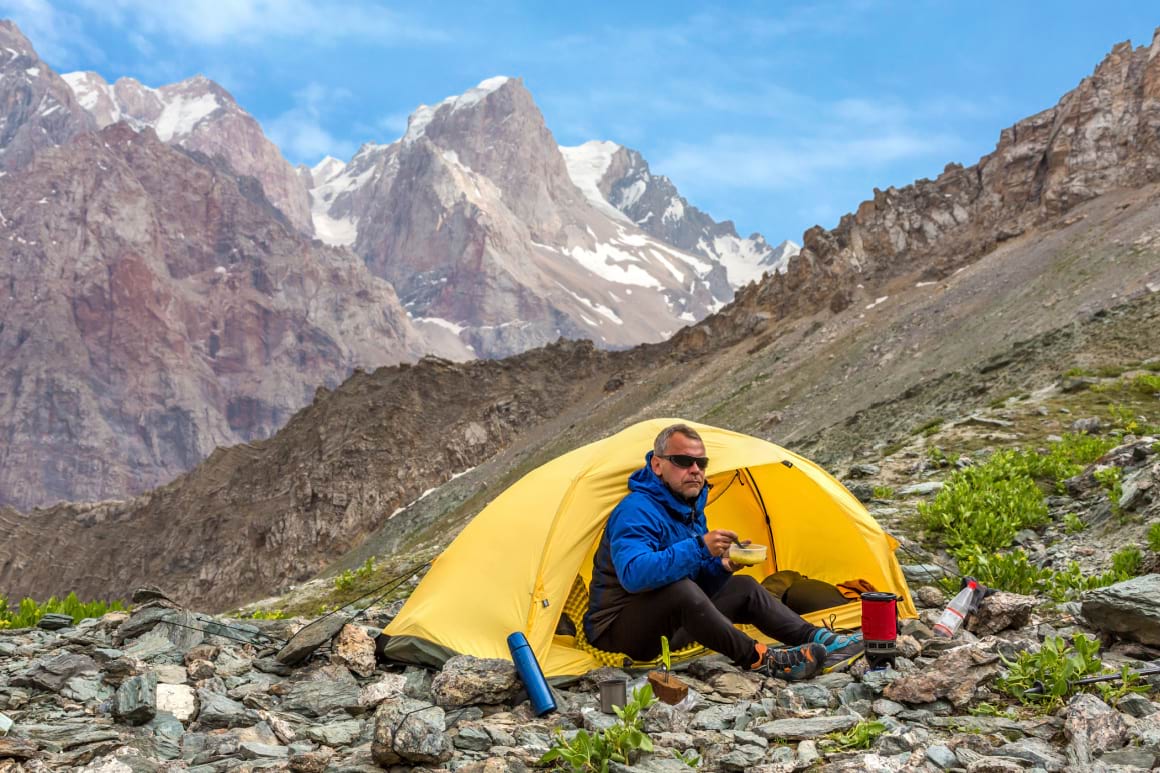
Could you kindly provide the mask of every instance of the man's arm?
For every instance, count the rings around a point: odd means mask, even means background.
[[[626,508],[613,513],[608,525],[611,552],[616,572],[622,586],[631,594],[656,589],[680,580],[696,577],[706,559],[720,561],[712,557],[699,536],[691,536],[662,548],[662,531],[653,519],[652,514],[640,509]]]

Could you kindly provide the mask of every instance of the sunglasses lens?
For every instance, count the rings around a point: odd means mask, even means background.
[[[686,455],[670,455],[664,458],[666,458],[680,468],[685,469],[692,467],[695,462],[703,472],[706,469],[709,461],[707,457],[697,457]]]

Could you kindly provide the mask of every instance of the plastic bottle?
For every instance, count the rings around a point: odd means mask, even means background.
[[[536,716],[541,716],[556,709],[556,702],[530,645],[523,633],[516,632],[509,635],[507,642],[516,668],[526,688]]]
[[[951,638],[958,632],[971,608],[978,585],[976,581],[972,580],[950,602],[933,628],[934,635]]]

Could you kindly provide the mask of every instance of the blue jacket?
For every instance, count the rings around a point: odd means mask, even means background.
[[[683,579],[692,579],[711,597],[721,588],[730,574],[723,566],[720,558],[711,555],[700,537],[708,531],[704,511],[709,489],[706,484],[695,501],[690,503],[672,492],[659,476],[651,471],[651,450],[645,457],[645,466],[632,474],[628,482],[629,492],[612,511],[594,558],[593,573],[589,593],[589,607],[583,622],[586,636],[591,643],[604,632],[635,593],[657,589]]]

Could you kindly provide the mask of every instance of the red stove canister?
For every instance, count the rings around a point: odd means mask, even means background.
[[[861,594],[862,616],[862,631],[866,658],[871,668],[883,667],[888,664],[893,665],[897,654],[898,617],[897,606],[898,597],[894,593],[882,592],[867,592]]]

